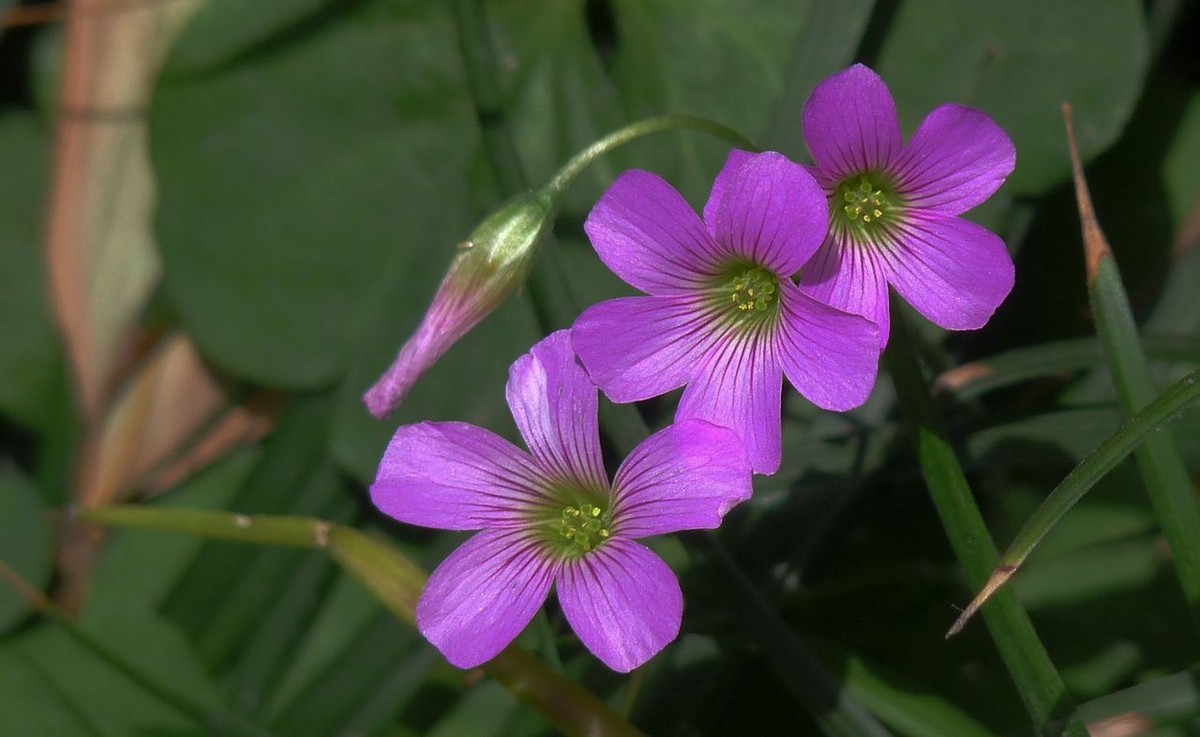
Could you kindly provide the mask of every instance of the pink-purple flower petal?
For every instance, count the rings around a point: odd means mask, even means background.
[[[523,524],[529,510],[546,502],[546,497],[538,490],[545,487],[544,477],[528,455],[494,433],[466,423],[452,422],[424,422],[399,428],[389,444],[370,489],[372,501],[380,510],[399,521],[438,529],[473,530],[489,527],[511,527]]]
[[[879,327],[879,347],[886,346],[889,334],[890,320],[886,274],[875,254],[875,245],[857,243],[845,233],[831,233],[812,260],[805,266],[800,279],[800,287],[804,293],[840,310],[865,317]]]
[[[698,296],[687,295],[666,297],[632,297],[609,300],[590,307],[577,319],[571,330],[572,345],[593,380],[613,402],[638,401],[663,394],[686,384],[699,367],[703,357],[717,340],[711,317]]]
[[[781,427],[782,375],[773,336],[761,332],[743,336],[732,332],[722,339],[708,355],[704,364],[689,383],[680,401],[676,416],[677,423],[689,419],[699,419],[732,429],[742,440],[754,471],[761,474],[771,474],[778,470],[781,459]]]
[[[1009,136],[985,112],[954,104],[946,104],[935,109],[925,120],[895,162],[892,170],[897,191],[903,194],[907,206],[930,209],[947,215],[957,215],[982,203],[998,189],[1016,166],[1016,150]]]
[[[887,168],[901,149],[903,140],[894,101],[884,81],[872,70],[859,63],[821,82],[814,90],[804,108],[803,117],[804,137],[815,162],[831,179],[838,181],[854,174]]]
[[[738,149],[732,149],[727,156],[725,163],[715,179],[708,198],[703,210],[703,220],[711,230],[712,224],[717,221],[718,213],[727,194],[736,183],[736,175],[741,166],[753,158],[756,154]]]
[[[720,205],[708,220],[710,207],[706,207],[706,223],[719,245],[736,257],[744,258],[769,269],[783,279],[799,271],[821,244],[828,229],[829,216],[827,198],[810,174],[802,166],[773,151],[744,158],[730,156],[725,169],[736,168],[732,175],[722,171],[722,176],[732,180],[713,190],[710,200],[720,197]]]
[[[416,618],[418,629],[454,666],[471,669],[489,661],[516,638],[543,604],[561,564],[545,555],[541,544],[521,530],[486,530],[474,536],[451,554],[432,574],[417,605]]]
[[[565,616],[584,645],[614,671],[628,672],[643,664],[660,651],[677,636],[681,625],[683,605],[682,593],[676,576],[656,554],[638,543],[624,539],[612,539],[586,556],[564,564],[557,580],[558,596]]]
[[[686,420],[663,429],[646,439],[623,462],[614,479],[613,525],[615,535],[632,539],[693,529],[716,529],[729,509],[752,496],[751,469],[739,438],[734,432],[702,420]]]
[[[698,215],[677,191],[661,178],[647,171],[634,170],[622,174],[605,193],[589,214],[584,227],[601,260],[623,280],[645,293],[655,295],[671,295],[691,292],[713,272],[721,257],[716,245]]]
[[[835,309],[809,296],[790,284],[784,284],[782,291],[782,316],[779,335],[779,357],[784,372],[791,384],[812,403],[825,410],[844,411],[859,406],[868,398],[875,384],[879,354],[878,326],[863,317]]]
[[[517,426],[531,451],[545,469],[557,478],[582,483],[594,489],[606,488],[608,484],[600,447],[598,420],[598,396],[596,387],[576,359],[567,330],[560,330],[548,336],[512,364],[506,389],[508,403]]]
[[[452,265],[415,333],[403,344],[394,361],[385,372],[363,396],[363,401],[372,415],[382,419],[400,405],[420,377],[431,367],[460,339],[493,310],[498,303],[496,295],[490,292],[468,263],[459,258]]]
[[[1004,243],[997,235],[977,224],[958,217],[921,216],[914,214],[904,225],[897,239],[898,247],[887,253],[888,279],[900,295],[923,315],[939,326],[953,330],[977,329],[985,325],[1014,285],[1014,265]]]

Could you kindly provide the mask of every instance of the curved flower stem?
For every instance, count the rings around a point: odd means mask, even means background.
[[[893,308],[891,337],[885,360],[906,418],[911,428],[923,475],[954,552],[965,569],[970,586],[976,591],[986,583],[998,560],[998,554],[955,452],[946,436],[917,358],[902,311]],[[1039,734],[1049,737],[1064,734],[1074,737],[1085,737],[1089,733],[1077,716],[1064,684],[1038,637],[1029,618],[1011,590],[1002,589],[982,611],[997,648]]]
[[[484,150],[504,197],[513,197],[532,188],[521,162],[515,139],[503,110],[503,94],[497,74],[496,54],[488,28],[484,9],[480,0],[455,0],[451,4],[459,34],[459,45],[482,136]],[[752,150],[759,150],[750,140],[731,128],[704,118],[682,115],[666,115],[639,121],[624,127],[595,142],[571,158],[542,190],[550,194],[557,206],[565,189],[588,165],[619,146],[647,135],[674,130],[695,130],[723,138],[738,146]],[[556,248],[544,248],[535,262],[528,280],[529,293],[540,328],[545,333],[569,326],[581,310],[567,287],[566,271]]]
[[[546,189],[557,198],[586,167],[602,156],[623,145],[639,138],[661,132],[680,130],[693,130],[707,133],[726,140],[740,148],[751,151],[759,151],[758,147],[747,138],[732,128],[705,118],[687,115],[665,115],[645,119],[628,125],[593,143],[572,157],[546,185]]]

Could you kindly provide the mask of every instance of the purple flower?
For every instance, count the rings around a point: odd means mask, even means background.
[[[364,395],[363,401],[374,416],[381,419],[399,406],[418,379],[460,339],[499,305],[524,282],[537,249],[552,226],[556,204],[548,192],[540,190],[527,193],[513,200],[484,220],[460,247],[462,251],[453,261],[416,333],[404,344],[390,367]]]
[[[628,171],[611,186],[589,215],[585,228],[602,261],[622,279],[649,295],[609,300],[584,311],[571,330],[574,349],[598,386],[615,402],[629,402],[650,398],[686,385],[675,420],[698,418],[733,429],[742,438],[755,472],[774,473],[781,461],[781,400],[783,375],[811,402],[825,409],[849,410],[870,396],[878,367],[878,329],[866,319],[834,309],[801,292],[790,279],[820,246],[829,225],[826,197],[806,170],[777,153],[752,154],[734,150],[716,180],[701,219],[671,186],[649,171]]]
[[[516,423],[533,456],[490,432],[469,424],[427,422],[398,428],[382,460],[371,493],[374,503],[388,515],[407,523],[448,530],[481,530],[434,570],[415,612],[419,629],[454,665],[468,669],[492,659],[525,628],[555,584],[564,614],[582,642],[613,670],[626,672],[644,663],[678,635],[683,607],[679,582],[664,562],[636,539],[681,530],[717,527],[728,509],[751,495],[751,470],[737,437],[729,430],[701,421],[680,422],[653,435],[638,446],[621,465],[610,485],[602,462],[597,424],[598,392],[574,357],[566,330],[548,337],[512,365],[506,395]]]
[[[815,163],[814,173],[830,201],[830,230],[824,244],[805,269],[799,282],[805,292],[836,307],[868,317],[880,326],[881,345],[886,345],[889,333],[888,284],[928,319],[945,329],[960,330],[982,328],[1012,288],[1015,268],[1002,240],[985,228],[956,216],[982,203],[999,188],[1015,166],[1015,148],[1006,133],[984,112],[948,103],[931,112],[905,147],[893,99],[882,79],[869,68],[857,64],[817,85],[804,110],[804,134]]]

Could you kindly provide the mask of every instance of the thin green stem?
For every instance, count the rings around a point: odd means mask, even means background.
[[[901,310],[893,309],[892,332],[886,362],[907,420],[911,428],[924,477],[955,554],[965,569],[969,583],[974,590],[981,588],[989,578],[998,560],[997,551],[954,451],[943,430],[941,420],[933,403]],[[1074,714],[1075,710],[1061,679],[1038,637],[1031,622],[1011,591],[1004,589],[982,610],[988,627],[1030,716],[1041,735],[1056,737],[1064,732],[1072,736],[1087,737],[1086,727]]]
[[[571,158],[550,181],[546,188],[558,197],[583,170],[597,159],[617,148],[636,139],[661,132],[680,130],[695,130],[723,138],[739,148],[751,151],[760,150],[753,142],[732,128],[708,119],[689,115],[666,115],[645,119],[628,125],[591,144]]]
[[[451,3],[458,29],[459,43],[468,82],[481,130],[484,149],[503,195],[513,197],[531,189],[507,118],[504,113],[502,86],[496,70],[499,68],[483,5],[479,0],[455,0]],[[656,133],[677,130],[695,130],[722,138],[741,148],[754,151],[759,150],[750,140],[730,127],[700,117],[683,115],[665,115],[632,123],[595,142],[571,158],[543,189],[552,196],[557,204],[566,188],[591,163],[625,143]],[[581,310],[567,285],[566,270],[556,248],[543,248],[528,279],[529,293],[539,325],[544,333],[569,326]]]

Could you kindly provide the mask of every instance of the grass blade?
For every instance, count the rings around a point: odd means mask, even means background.
[[[1069,509],[1108,472],[1150,438],[1166,422],[1200,400],[1200,369],[1175,383],[1131,418],[1076,467],[1052,492],[1018,533],[980,593],[963,612],[947,635],[956,634],[986,601],[1010,579],[1040,541]]]
[[[997,562],[997,551],[954,451],[945,434],[924,378],[901,311],[893,308],[893,333],[885,359],[906,417],[912,428],[922,471],[949,540],[972,586],[979,587],[986,582]],[[1064,684],[1035,632],[1027,614],[1010,591],[1001,589],[984,613],[990,633],[1031,718],[1040,734],[1047,737],[1064,733],[1077,737],[1087,737],[1086,727],[1076,717]]]
[[[1065,104],[1063,109],[1072,161],[1077,200],[1084,239],[1089,297],[1100,341],[1117,386],[1119,403],[1124,415],[1131,416],[1150,403],[1158,392],[1151,377],[1138,333],[1118,269],[1094,211],[1075,140],[1070,106]],[[1174,556],[1174,564],[1195,625],[1200,629],[1200,505],[1175,440],[1169,432],[1164,431],[1147,437],[1134,453],[1156,516]]]

